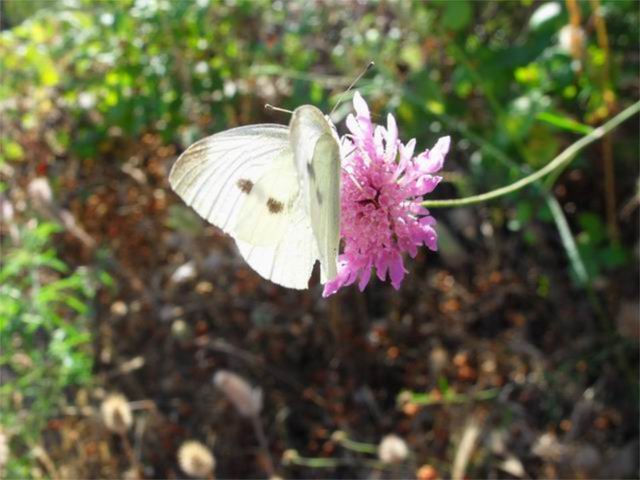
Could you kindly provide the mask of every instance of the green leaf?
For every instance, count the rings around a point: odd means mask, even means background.
[[[551,194],[547,192],[545,195],[546,202],[553,217],[564,248],[571,263],[572,269],[575,276],[580,285],[585,286],[589,284],[591,280],[591,276],[585,264],[584,257],[579,250],[561,206],[555,197]]]
[[[612,244],[601,251],[601,261],[604,266],[609,269],[621,267],[625,265],[629,259],[630,256],[626,250],[622,246],[618,245]]]
[[[580,134],[588,134],[592,132],[593,128],[578,122],[570,118],[550,112],[541,112],[536,115],[536,119],[562,129]]]
[[[598,215],[591,212],[586,212],[578,215],[578,222],[583,230],[588,236],[589,241],[592,245],[597,246],[606,240],[606,228]]]
[[[44,57],[38,60],[38,66],[40,81],[43,86],[54,86],[60,81],[60,77],[57,71],[55,63],[51,60]]]
[[[2,148],[4,155],[7,160],[21,160],[24,155],[24,151],[21,145],[13,140],[7,139],[3,139],[3,143]]]
[[[449,390],[449,384],[447,378],[443,376],[440,376],[437,381],[439,390],[442,395],[446,395],[446,394]]]
[[[86,304],[76,297],[71,295],[64,298],[64,303],[75,311],[80,314],[84,314],[89,310]]]
[[[446,8],[442,20],[445,28],[457,31],[461,30],[469,24],[472,16],[472,7],[470,2],[466,0],[458,0],[456,1],[451,1],[446,4]]]
[[[414,44],[410,44],[401,49],[400,55],[401,59],[409,65],[411,71],[416,71],[422,68],[424,62],[423,58],[423,54],[421,49],[418,45]]]

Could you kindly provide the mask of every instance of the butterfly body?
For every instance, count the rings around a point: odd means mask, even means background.
[[[192,145],[178,158],[169,175],[169,181],[174,191],[201,216],[234,238],[240,253],[251,267],[263,277],[288,288],[306,289],[316,260],[320,260],[322,283],[335,278],[339,238],[340,206],[340,147],[333,124],[315,107],[306,104],[293,112],[289,128],[275,124],[260,124],[234,128],[207,137]]]

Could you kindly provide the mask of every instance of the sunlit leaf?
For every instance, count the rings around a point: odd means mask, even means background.
[[[561,129],[581,134],[588,134],[593,131],[592,127],[580,123],[570,118],[549,112],[541,112],[536,115],[536,119],[552,125]]]

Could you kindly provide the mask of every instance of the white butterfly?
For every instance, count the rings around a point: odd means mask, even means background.
[[[306,289],[316,260],[320,260],[322,284],[337,276],[340,215],[340,145],[335,128],[327,116],[314,106],[304,105],[293,112],[289,127],[276,124],[257,124],[230,129],[203,139],[190,146],[177,160],[170,173],[169,180],[174,191],[201,216],[233,237],[241,254],[250,266],[263,277],[288,288]]]

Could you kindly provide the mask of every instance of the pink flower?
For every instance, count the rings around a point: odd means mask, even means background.
[[[344,150],[351,153],[343,160],[341,199],[341,237],[345,248],[338,259],[338,275],[324,286],[323,297],[330,296],[341,288],[357,282],[361,292],[368,284],[374,267],[379,279],[384,281],[388,275],[394,288],[398,289],[406,273],[403,261],[403,253],[408,252],[411,257],[415,257],[420,246],[425,245],[432,251],[437,250],[436,221],[421,204],[423,196],[431,192],[441,180],[440,176],[432,175],[441,169],[450,145],[450,136],[440,138],[432,150],[427,150],[414,157],[415,139],[410,140],[405,146],[400,142],[394,117],[390,113],[387,118],[387,128],[372,124],[368,105],[357,91],[353,101],[356,115],[348,115],[346,123],[351,133],[343,138]]]

